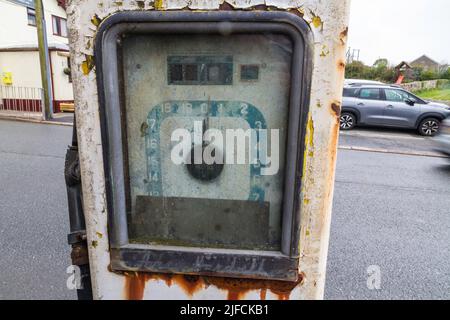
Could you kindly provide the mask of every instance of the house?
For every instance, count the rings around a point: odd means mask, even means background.
[[[410,63],[410,65],[414,68],[420,68],[424,70],[425,71],[439,72],[440,68],[440,64],[432,59],[425,55],[423,55]]]
[[[42,84],[41,80],[35,12],[33,0],[0,0],[0,90],[0,100],[9,101],[13,109],[22,105],[16,103],[30,100],[35,102],[32,110],[24,111],[41,111],[41,102],[36,92],[41,92]],[[47,38],[49,52],[51,75],[51,83],[53,90],[54,104],[53,108],[54,112],[58,112],[62,103],[73,103],[73,93],[70,74],[70,61],[66,20],[65,1],[59,0],[43,0],[46,24]],[[9,100],[13,100],[14,104]]]

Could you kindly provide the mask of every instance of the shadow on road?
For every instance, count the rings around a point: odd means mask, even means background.
[[[450,158],[448,164],[436,166],[435,169],[435,170],[441,174],[448,175],[446,176],[450,177]]]
[[[412,129],[392,128],[380,127],[372,126],[369,126],[365,127],[358,127],[354,129],[351,131],[342,131],[340,132],[345,132],[352,133],[350,132],[367,133],[372,133],[385,134],[387,135],[392,134],[396,135],[400,134],[418,137],[422,137],[418,134],[417,130]]]

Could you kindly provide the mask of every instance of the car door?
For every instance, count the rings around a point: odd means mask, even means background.
[[[411,128],[415,127],[416,122],[420,113],[420,105],[411,105],[406,102],[409,98],[407,93],[402,90],[393,88],[384,88],[384,93],[386,100],[386,107],[384,115],[385,119],[386,125],[400,127]]]
[[[382,90],[378,88],[364,88],[360,89],[358,98],[356,102],[356,106],[360,113],[360,122],[364,124],[373,125],[384,125],[384,111],[386,106],[385,103]]]

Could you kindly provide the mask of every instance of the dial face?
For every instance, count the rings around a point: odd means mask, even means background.
[[[129,237],[131,243],[254,250],[280,251],[281,225],[291,68],[292,43],[286,36],[275,34],[254,35],[240,34],[231,36],[209,35],[128,35],[122,42],[122,52],[127,140]]]

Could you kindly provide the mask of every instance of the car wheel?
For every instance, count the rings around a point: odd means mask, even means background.
[[[440,120],[439,120],[435,118],[427,118],[421,122],[418,129],[419,129],[419,133],[424,136],[428,136],[430,137],[434,136],[439,133],[440,125]]]
[[[350,130],[354,128],[356,124],[356,118],[353,114],[344,112],[344,113],[341,114],[340,119],[340,129],[343,130]]]

